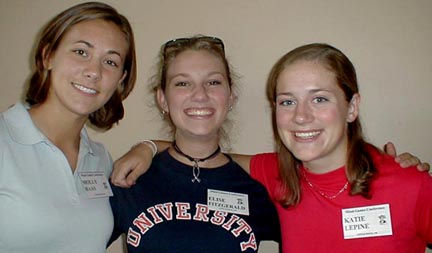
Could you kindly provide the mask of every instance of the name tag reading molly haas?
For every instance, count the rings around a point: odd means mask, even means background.
[[[79,174],[80,179],[84,189],[87,194],[88,198],[93,198],[106,197],[113,196],[113,194],[111,188],[105,175],[103,172],[83,172]]]

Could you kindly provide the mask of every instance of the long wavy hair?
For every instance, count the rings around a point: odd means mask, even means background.
[[[349,102],[355,93],[359,93],[355,68],[347,56],[337,49],[327,44],[315,43],[296,48],[283,56],[278,60],[271,70],[267,82],[267,98],[270,104],[272,111],[272,125],[278,154],[279,172],[282,188],[280,193],[279,202],[285,207],[298,204],[301,198],[301,192],[300,181],[301,175],[299,169],[300,162],[287,148],[283,143],[278,133],[276,119],[276,95],[277,81],[279,76],[286,67],[300,60],[312,61],[316,61],[335,74],[338,85],[344,93],[346,101]],[[359,116],[353,122],[349,123],[347,129],[348,143],[346,173],[350,186],[350,194],[354,196],[358,194],[366,198],[371,198],[370,187],[373,177],[377,171],[367,150],[371,145],[364,140]]]
[[[112,7],[106,4],[98,2],[88,2],[73,6],[57,15],[46,24],[41,33],[40,38],[35,51],[34,61],[35,65],[35,70],[31,78],[26,94],[26,102],[33,105],[42,103],[46,101],[51,84],[50,77],[50,71],[44,66],[44,62],[49,56],[54,54],[65,35],[73,26],[83,21],[100,19],[106,21],[111,22],[118,26],[123,33],[128,43],[128,51],[125,59],[123,71],[127,71],[127,75],[123,81],[120,88],[116,90],[112,96],[103,107],[94,112],[89,115],[89,120],[95,127],[106,130],[110,129],[113,125],[123,118],[124,114],[124,108],[122,102],[129,94],[132,90],[134,86],[136,78],[136,58],[134,36],[131,26],[127,18],[120,14]]]

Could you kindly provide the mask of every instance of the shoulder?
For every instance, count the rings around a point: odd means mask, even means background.
[[[7,124],[4,118],[4,112],[0,113],[0,142],[3,142],[6,137],[6,135],[9,135],[9,132],[7,128]]]
[[[417,170],[415,165],[407,168],[402,168],[399,163],[396,162],[394,157],[386,154],[377,149],[371,149],[368,151],[372,158],[374,164],[378,170],[381,175],[385,175],[398,174],[406,175],[413,174],[411,175],[419,174],[417,175],[423,174]]]
[[[34,128],[29,115],[23,103],[17,103],[13,105],[6,110],[0,113],[0,149],[4,149],[7,147],[15,147],[19,144],[33,144],[37,138],[35,133]]]
[[[258,154],[252,157],[250,170],[252,178],[256,179],[267,187],[270,185],[274,185],[278,180],[279,176],[279,172],[278,157],[277,153],[265,153],[261,154]]]
[[[400,186],[412,188],[418,188],[425,182],[430,182],[432,187],[432,177],[426,172],[422,172],[417,169],[415,165],[407,168],[402,168],[399,163],[396,162],[394,157],[386,154],[381,153],[378,151],[371,151],[370,154],[372,155],[373,161],[378,171],[378,178],[391,180],[391,182]]]
[[[0,113],[0,128],[1,130],[0,135],[2,136],[6,134],[11,135],[22,130],[23,127],[29,127],[27,126],[22,126],[29,122],[26,122],[25,117],[28,114],[23,104],[19,103],[17,103],[6,110]]]
[[[251,166],[250,164],[251,170],[251,174],[259,173],[263,171],[273,170],[277,170],[278,166],[278,157],[277,153],[273,152],[274,153],[263,153],[254,155],[251,159]]]
[[[251,159],[251,163],[259,164],[260,163],[278,163],[278,156],[276,152],[271,152],[273,153],[263,153],[254,155]]]

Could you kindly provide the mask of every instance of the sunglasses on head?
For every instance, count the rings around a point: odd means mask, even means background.
[[[167,42],[164,45],[163,51],[166,52],[169,48],[185,46],[185,45],[190,44],[194,42],[203,41],[213,44],[219,47],[224,53],[224,44],[222,40],[216,37],[207,36],[203,36],[201,37],[181,38],[174,39]]]

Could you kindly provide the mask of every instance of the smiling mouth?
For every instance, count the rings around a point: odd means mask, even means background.
[[[189,116],[207,116],[212,114],[213,113],[212,110],[206,109],[189,109],[184,111],[186,112],[185,113]]]
[[[322,132],[320,131],[312,131],[310,132],[296,132],[294,133],[295,137],[303,139],[311,139],[317,136]]]
[[[85,93],[90,94],[96,94],[97,92],[96,90],[92,89],[76,83],[72,83],[73,86],[79,90]]]

